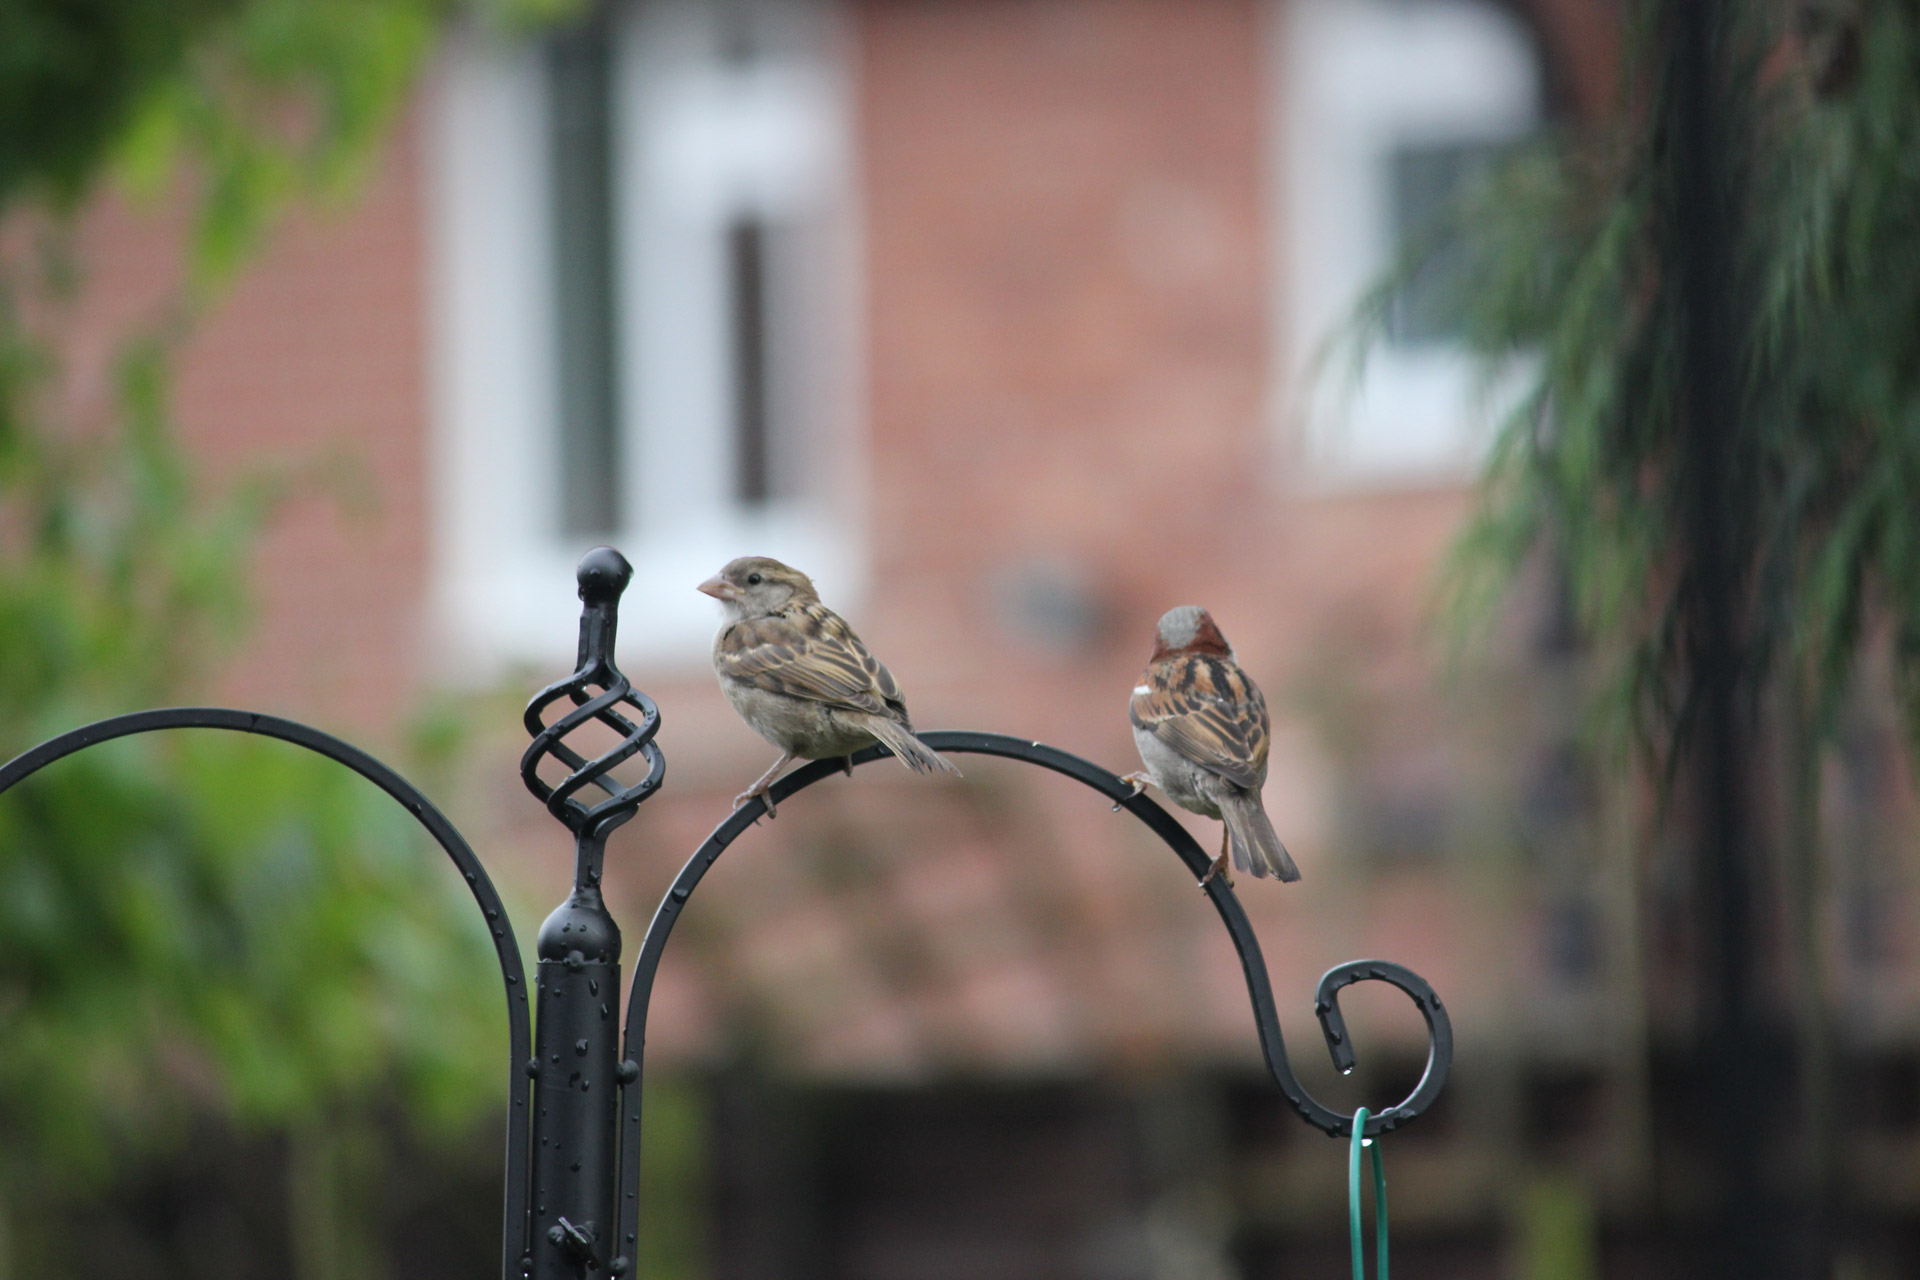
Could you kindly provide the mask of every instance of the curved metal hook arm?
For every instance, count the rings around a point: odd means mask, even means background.
[[[640,1083],[651,992],[666,941],[685,904],[713,862],[766,811],[758,797],[723,820],[683,867],[650,923],[634,967],[626,1020],[618,1219],[621,1242],[630,1250],[636,1238],[641,1126]],[[1451,1063],[1453,1043],[1449,1017],[1433,989],[1414,972],[1391,962],[1363,960],[1337,966],[1321,978],[1314,1003],[1334,1064],[1344,1075],[1356,1062],[1338,1002],[1338,990],[1359,980],[1378,979],[1399,987],[1413,998],[1428,1026],[1428,1058],[1422,1078],[1408,1098],[1365,1119],[1364,1135],[1372,1136],[1401,1127],[1425,1111],[1442,1091]],[[1070,753],[1036,742],[992,733],[932,732],[920,735],[929,746],[942,752],[992,755],[1037,765],[1077,780],[1129,810],[1177,853],[1197,879],[1212,861],[1171,814],[1106,769]],[[1233,890],[1217,877],[1205,886],[1240,955],[1267,1069],[1299,1116],[1336,1138],[1352,1133],[1353,1117],[1339,1114],[1313,1098],[1299,1082],[1287,1057],[1266,966],[1256,936]],[[775,803],[843,770],[842,760],[817,761],[784,777],[770,789]],[[851,757],[856,766],[890,754],[876,745]]]
[[[512,1104],[508,1120],[503,1277],[519,1275],[519,1260],[526,1251],[530,1226],[527,1199],[529,1081],[522,1067],[533,1053],[529,1009],[519,949],[497,891],[466,841],[440,811],[413,785],[369,754],[310,726],[268,715],[224,708],[181,707],[144,711],[98,721],[50,739],[0,767],[0,794],[55,761],[102,742],[163,729],[204,728],[244,732],[292,743],[349,768],[403,805],[439,844],[463,876],[488,923],[507,995],[510,1037],[509,1094]]]

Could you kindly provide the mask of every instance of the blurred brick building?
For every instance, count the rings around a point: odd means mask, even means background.
[[[597,541],[619,544],[639,570],[624,607],[622,665],[662,706],[670,783],[609,848],[609,884],[632,943],[676,866],[774,754],[728,712],[705,665],[716,613],[692,586],[733,554],[769,552],[805,567],[903,681],[918,724],[1031,734],[1124,771],[1134,763],[1123,707],[1162,609],[1208,604],[1269,696],[1276,728],[1267,806],[1306,874],[1298,887],[1244,883],[1301,1072],[1331,1105],[1381,1104],[1418,1074],[1419,1019],[1393,993],[1349,992],[1362,1070],[1343,1082],[1323,1064],[1308,999],[1323,968],[1365,954],[1410,964],[1449,998],[1461,1049],[1442,1108],[1392,1143],[1396,1218],[1413,1275],[1531,1274],[1560,1248],[1625,1269],[1657,1251],[1630,817],[1595,801],[1572,748],[1574,691],[1547,589],[1450,675],[1432,624],[1435,575],[1464,514],[1489,412],[1447,330],[1440,280],[1419,285],[1353,378],[1321,348],[1364,287],[1488,155],[1610,96],[1616,16],[1605,0],[856,0],[836,4],[635,1],[535,40],[461,30],[352,206],[297,217],[205,322],[178,386],[181,426],[216,484],[265,466],[349,475],[296,496],[258,552],[259,622],[217,694],[384,745],[430,700],[473,699],[483,734],[450,809],[535,918],[558,893],[569,848],[511,781],[513,698],[564,672],[573,651],[572,561]],[[1274,1275],[1339,1268],[1340,1153],[1292,1121],[1264,1085],[1233,952],[1186,875],[1131,822],[1064,781],[970,759],[965,783],[916,779],[883,764],[809,791],[719,864],[670,953],[651,1021],[656,1055],[706,1080],[714,1275]],[[114,206],[88,224],[89,314],[75,353],[79,383],[166,289],[177,226]]]

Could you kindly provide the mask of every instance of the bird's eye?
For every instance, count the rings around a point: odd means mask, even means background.
[[[762,575],[758,573],[754,573],[747,576],[747,582],[750,586],[755,585],[759,585],[762,581]]]

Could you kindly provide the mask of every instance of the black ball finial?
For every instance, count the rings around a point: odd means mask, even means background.
[[[580,561],[577,571],[578,593],[581,600],[588,604],[615,602],[628,586],[632,576],[632,567],[619,551],[609,546],[599,546],[588,552]]]

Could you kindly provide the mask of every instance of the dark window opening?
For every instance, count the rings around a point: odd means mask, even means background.
[[[1477,139],[1397,147],[1389,158],[1392,222],[1396,245],[1413,253],[1418,266],[1392,305],[1386,322],[1390,339],[1398,345],[1457,343],[1464,335],[1463,317],[1472,283],[1472,264],[1455,224],[1461,202],[1511,148],[1510,143]]]
[[[612,201],[612,104],[611,27],[604,8],[554,38],[549,47],[551,180],[556,298],[560,521],[563,534],[598,536],[616,532],[632,514],[624,510],[620,491],[614,224]]]
[[[721,4],[716,22],[719,34],[718,44],[721,61],[733,67],[744,67],[761,59],[765,34],[761,27],[759,6],[751,0],[746,3]]]
[[[777,495],[772,454],[770,393],[768,287],[769,232],[765,223],[749,216],[732,223],[727,236],[734,433],[734,495],[744,505],[762,505]]]

